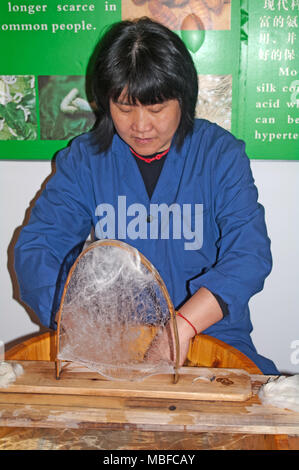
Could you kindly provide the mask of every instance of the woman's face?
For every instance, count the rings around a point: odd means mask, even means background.
[[[173,99],[152,105],[143,105],[137,101],[135,105],[128,101],[123,91],[117,102],[110,101],[110,111],[115,128],[119,136],[132,148],[138,153],[145,156],[153,154],[165,150],[169,148],[173,137],[179,125],[181,117],[181,112],[178,100]]]

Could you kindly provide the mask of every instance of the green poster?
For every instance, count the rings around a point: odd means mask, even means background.
[[[42,1],[6,1],[2,0],[0,4],[0,39],[2,46],[2,53],[0,83],[0,159],[52,159],[55,153],[66,145],[71,138],[91,128],[95,118],[87,97],[85,78],[89,61],[94,48],[104,28],[110,24],[121,19],[121,5],[119,0],[109,2],[104,0],[63,2],[54,0]]]
[[[298,49],[299,41],[299,0],[250,0],[242,3],[244,20],[242,28],[243,34],[241,45],[239,118],[237,133],[247,144],[247,152],[251,158],[299,160],[299,53]]]
[[[90,130],[96,120],[86,78],[94,49],[104,31],[110,24],[123,19],[147,16],[161,22],[180,35],[191,53],[198,72],[199,91],[196,115],[217,123],[246,141],[248,154],[252,158],[298,158],[296,130],[298,126],[298,102],[296,98],[296,72],[298,68],[298,58],[296,54],[296,34],[299,11],[298,0],[252,0],[248,1],[240,0],[98,0],[68,1],[54,0],[36,1],[20,0],[10,1],[2,0],[0,4],[0,39],[2,46],[0,77],[0,159],[50,159],[75,136]],[[269,41],[277,41],[276,47],[270,47]]]
[[[234,130],[234,120],[235,108],[238,102],[238,69],[240,45],[240,0],[86,0],[82,2],[54,0],[42,1],[5,1],[0,3],[0,39],[2,46],[0,85],[0,159],[50,159],[75,136],[92,128],[95,121],[95,115],[85,79],[94,49],[106,27],[119,20],[147,16],[163,23],[182,37],[194,59],[198,71],[200,87],[196,116],[210,119],[229,130]]]

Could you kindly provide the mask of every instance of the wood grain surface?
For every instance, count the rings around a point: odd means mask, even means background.
[[[222,433],[209,432],[205,433],[169,432],[159,432],[132,430],[102,429],[52,429],[0,427],[0,450],[7,450],[127,450],[169,451],[178,450],[249,450],[299,450],[299,437],[283,435],[262,435]]]
[[[107,380],[101,375],[73,363],[68,363],[62,371],[61,378],[57,381],[53,363],[48,361],[19,361],[25,371],[16,381],[7,388],[0,389],[4,393],[24,393],[47,394],[76,395],[103,396],[158,398],[188,400],[239,401],[246,401],[252,395],[250,375],[243,370],[212,369],[192,367],[181,367],[178,383],[173,384],[173,374],[155,375],[140,381]]]
[[[299,435],[299,413],[262,404],[259,399],[257,393],[262,384],[268,380],[269,376],[257,375],[250,375],[252,391],[252,396],[245,401],[218,401],[188,400],[177,398],[153,398],[125,396],[103,396],[75,394],[73,395],[46,393],[25,393],[4,389],[0,393],[0,427],[25,428],[38,428],[58,430],[107,429],[144,432],[158,432],[205,433],[268,435]],[[54,376],[54,364],[52,364]]]

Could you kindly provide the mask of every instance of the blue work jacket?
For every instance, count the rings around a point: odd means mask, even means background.
[[[53,326],[53,316],[58,308],[63,285],[69,268],[94,227],[96,238],[117,238],[135,247],[152,262],[163,279],[176,309],[202,286],[221,297],[228,306],[229,314],[220,321],[204,331],[236,347],[250,357],[264,372],[278,373],[272,362],[257,354],[250,336],[252,327],[248,305],[249,299],[263,288],[265,278],[271,272],[272,261],[263,208],[258,202],[258,196],[244,144],[222,128],[205,120],[196,120],[193,132],[185,140],[180,151],[172,144],[151,199],[149,199],[141,174],[127,144],[116,133],[108,153],[100,153],[92,141],[90,132],[78,137],[56,156],[56,171],[34,206],[28,225],[23,228],[15,248],[15,267],[19,282],[22,299],[35,311],[45,326]],[[156,210],[162,203],[169,211],[169,225],[166,229],[154,218],[161,213]],[[181,233],[178,225],[174,228],[175,218],[181,208]],[[151,234],[151,224],[157,224]],[[185,225],[192,221],[189,230]],[[146,218],[147,225],[140,223]]]

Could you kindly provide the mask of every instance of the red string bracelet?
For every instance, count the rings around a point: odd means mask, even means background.
[[[176,314],[182,318],[192,327],[195,332],[195,336],[196,335],[198,334],[196,329],[192,323],[185,317],[179,312],[176,312]]]

